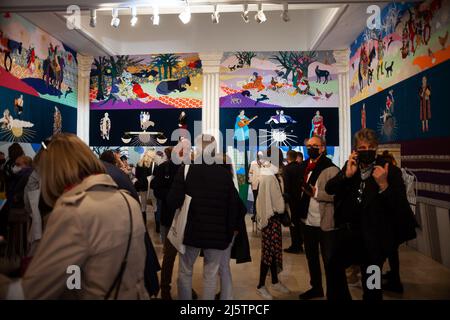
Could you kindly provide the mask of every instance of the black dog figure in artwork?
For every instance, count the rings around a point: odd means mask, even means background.
[[[156,88],[157,93],[164,95],[168,95],[173,92],[177,91],[179,92],[183,92],[187,90],[186,85],[191,86],[190,76],[186,76],[177,80],[164,81],[160,82]]]
[[[315,71],[317,78],[316,82],[321,83],[321,78],[324,77],[324,81],[323,84],[326,84],[328,82],[330,74],[329,71],[325,70],[320,70],[318,64],[315,69]],[[330,79],[331,81],[331,78]]]
[[[386,76],[388,77],[392,76],[393,70],[394,61],[392,61],[390,66],[386,66],[385,64]]]

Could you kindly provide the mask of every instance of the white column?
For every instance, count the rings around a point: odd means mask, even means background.
[[[79,138],[89,145],[89,114],[90,110],[89,103],[89,86],[91,66],[93,61],[93,57],[89,56],[84,56],[78,53],[77,57],[78,65],[78,72],[77,113],[77,134]]]
[[[335,58],[338,75],[339,97],[339,159],[341,167],[343,166],[351,151],[351,129],[350,106],[350,92],[349,69],[349,49],[332,52]]]
[[[200,53],[199,56],[202,62],[203,80],[203,97],[202,120],[202,133],[213,135],[218,141],[219,137],[219,118],[220,114],[219,105],[219,92],[220,94],[219,79],[220,64],[223,53]]]

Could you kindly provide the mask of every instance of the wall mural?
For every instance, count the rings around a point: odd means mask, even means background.
[[[450,1],[429,0],[422,2],[394,2],[387,5],[382,11],[382,24],[380,29],[370,30],[366,28],[351,46],[350,72],[351,90],[351,104],[356,103],[393,85],[425,70],[443,62],[450,58],[450,41],[449,37],[450,25]],[[424,132],[427,129],[426,119],[429,115],[424,112]],[[424,90],[425,95],[429,94]]]
[[[334,66],[335,62],[332,51],[302,52],[282,52],[228,52],[224,54],[221,64],[220,79],[220,107],[225,108],[270,108],[293,107],[337,107],[339,103],[337,74]]]
[[[158,55],[96,57],[92,66],[90,86],[90,104],[91,110],[145,109],[197,108],[202,108],[202,75],[201,62],[197,54],[156,54]]]
[[[338,165],[339,161],[338,153],[339,135],[338,108],[295,108],[291,107],[279,108],[220,108],[220,129],[227,145],[227,153],[231,156],[236,170],[240,195],[243,201],[252,201],[252,196],[248,184],[248,170],[251,161],[255,159],[258,150],[264,150],[268,147],[276,146],[285,153],[288,149],[301,150],[305,140],[315,134],[322,135],[327,141],[328,156]],[[227,133],[228,128],[234,130]]]
[[[40,147],[41,142],[54,134],[62,132],[69,132],[76,133],[77,115],[77,54],[63,43],[57,40],[16,14],[5,13],[1,15],[0,24],[0,137],[2,151],[13,142],[21,143],[27,155],[33,156]]]
[[[178,141],[172,141],[171,137],[173,132],[178,129],[185,129],[193,138],[194,132],[194,121],[201,121],[201,109],[174,109],[163,110],[141,110],[137,109],[129,110],[91,110],[90,115],[90,146],[149,146],[153,147],[175,145]],[[188,133],[179,132],[184,135]]]
[[[0,86],[0,141],[30,143],[39,143],[56,133],[63,132],[69,132],[76,133],[77,113],[77,109],[45,99]]]
[[[236,147],[240,141],[249,141],[250,137],[250,129],[255,129],[259,139],[257,144],[270,146],[274,145],[280,147],[295,147],[304,145],[304,140],[316,134],[325,138],[330,146],[339,146],[339,133],[338,108],[277,108],[279,109],[265,108],[258,109],[252,108],[222,108],[220,111],[220,126],[223,137],[227,137],[226,129],[235,129],[232,138]]]
[[[90,134],[90,144],[94,146],[162,146],[175,144],[169,139],[174,129],[186,129],[193,135],[193,124],[195,120],[201,120],[202,94],[202,75],[201,62],[197,54],[155,54],[142,56],[121,56],[99,57],[95,58],[91,71],[90,92],[90,107],[91,111]]]
[[[340,161],[334,156],[338,143],[338,108],[339,103],[337,71],[334,65],[336,63],[332,51],[302,52],[260,52],[242,51],[224,53],[221,64],[220,75],[220,128],[224,137],[232,140],[233,144],[228,152],[233,159],[237,173],[240,195],[244,201],[251,200],[252,196],[248,191],[247,177],[249,164],[256,155],[256,146],[249,146],[253,128],[257,131],[259,148],[263,150],[267,146],[276,146],[285,152],[289,149],[300,150],[304,144],[304,140],[315,134],[325,137],[334,161]],[[241,144],[252,154],[245,153],[237,149]],[[226,129],[235,129],[231,137],[226,136]]]
[[[448,83],[444,80],[450,73],[450,59],[413,76],[363,100],[351,106],[352,132],[354,133],[363,127],[367,127],[377,130],[382,143],[393,143],[401,145],[401,159],[402,167],[406,167],[417,175],[419,183],[419,195],[431,198],[450,202],[450,148],[450,127],[447,122],[450,117],[450,110],[448,106]]]
[[[19,15],[6,13],[1,15],[0,24],[0,86],[65,105],[73,107],[77,107],[77,55],[75,51],[27,21]]]

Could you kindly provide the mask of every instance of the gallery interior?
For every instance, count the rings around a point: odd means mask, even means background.
[[[310,262],[304,252],[283,252],[283,268],[277,277],[289,290],[258,291],[263,233],[252,217],[257,205],[248,174],[258,151],[275,146],[285,158],[292,149],[308,158],[310,138],[320,137],[331,165],[342,169],[356,147],[354,137],[361,129],[372,129],[379,138],[377,153],[390,154],[404,180],[407,199],[416,222],[415,236],[402,243],[398,250],[402,288],[398,290],[383,290],[383,299],[450,299],[450,109],[447,95],[450,70],[450,1],[300,0],[247,1],[243,0],[2,0],[0,4],[0,155],[3,164],[11,158],[11,144],[18,143],[27,157],[34,158],[37,153],[46,151],[48,138],[63,133],[76,134],[98,158],[109,149],[128,164],[130,180],[134,183],[134,169],[149,150],[163,158],[165,148],[179,144],[178,129],[183,129],[192,141],[200,134],[213,135],[232,163],[235,187],[247,211],[245,220],[251,256],[251,262],[242,263],[230,262],[234,300],[282,299],[297,300],[310,289]],[[6,233],[0,232],[0,273],[14,279],[24,274],[17,271],[32,260],[29,245],[45,236],[38,208],[39,193],[25,220],[15,220],[2,210]],[[163,242],[157,214],[157,201],[145,198],[146,224],[159,264],[163,264]],[[192,286],[200,296],[203,291],[203,258],[198,258],[193,267]],[[174,265],[171,289],[173,299],[177,298],[179,263]],[[11,204],[3,177],[0,192],[2,209]],[[282,226],[282,249],[288,248],[291,241],[290,227]],[[363,299],[361,283],[348,286],[353,299]],[[320,261],[325,292],[326,276]],[[246,147],[244,151],[236,146],[240,143]],[[382,271],[390,270],[387,261]],[[327,299],[319,295],[312,298]]]

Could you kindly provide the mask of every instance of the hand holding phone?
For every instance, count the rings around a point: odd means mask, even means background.
[[[357,151],[354,150],[349,157],[346,168],[345,175],[348,178],[352,177],[356,172],[358,168],[358,156]]]

